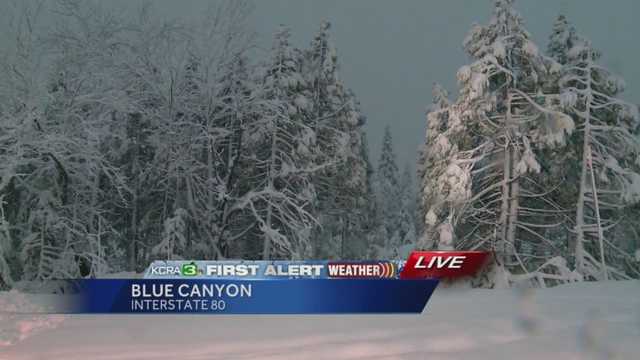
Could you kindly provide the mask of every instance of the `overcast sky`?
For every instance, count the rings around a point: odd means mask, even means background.
[[[434,82],[440,82],[455,96],[455,75],[459,67],[468,62],[460,44],[473,22],[486,23],[491,15],[493,0],[255,0],[255,10],[252,17],[260,48],[268,49],[271,45],[272,36],[280,23],[292,27],[293,42],[300,47],[307,46],[323,18],[331,21],[333,40],[338,50],[342,77],[358,96],[368,119],[367,130],[373,160],[377,161],[383,129],[387,123],[391,125],[401,168],[407,162],[414,164],[418,146],[424,140],[425,110],[431,100],[431,87]],[[525,19],[526,25],[541,49],[546,48],[546,41],[555,17],[560,13],[567,15],[581,33],[591,39],[595,46],[604,52],[604,63],[627,81],[626,100],[640,103],[640,72],[638,68],[640,43],[637,38],[638,26],[635,21],[640,14],[640,0],[518,0],[515,6]],[[188,20],[202,14],[208,2],[204,0],[160,0],[154,2],[161,14]],[[116,8],[129,2],[120,0],[109,2]]]
[[[456,91],[455,76],[458,68],[468,62],[460,44],[473,22],[486,23],[491,15],[493,0],[487,0],[267,0],[256,1],[254,22],[262,43],[269,46],[274,28],[281,23],[291,26],[294,40],[300,46],[306,46],[323,18],[331,21],[333,38],[338,50],[343,79],[356,93],[369,120],[367,128],[373,160],[377,160],[383,129],[386,124],[391,125],[400,162],[415,162],[417,148],[424,138],[425,110],[431,99],[431,87],[434,82],[441,82],[454,95]],[[612,70],[625,78],[627,85],[625,98],[636,103],[640,102],[640,86],[638,26],[635,22],[640,14],[640,1],[636,0],[545,0],[520,0],[515,3],[540,49],[546,48],[546,41],[555,17],[560,13],[566,14],[582,33],[592,40],[595,46],[604,52],[604,61]]]

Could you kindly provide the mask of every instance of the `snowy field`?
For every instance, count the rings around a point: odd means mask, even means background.
[[[146,359],[173,358],[185,360],[238,359],[523,359],[636,359],[640,350],[640,281],[585,283],[538,290],[533,293],[511,290],[465,290],[437,289],[423,315],[383,316],[93,316],[40,317],[32,315],[9,316],[4,312],[0,318],[0,336],[4,336],[5,346],[0,346],[0,359],[5,360],[69,360]],[[4,308],[23,309],[16,293],[5,293],[0,296]]]

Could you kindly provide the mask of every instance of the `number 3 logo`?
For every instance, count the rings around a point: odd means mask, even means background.
[[[182,275],[185,276],[196,276],[197,274],[197,268],[196,264],[192,262],[193,263],[187,264],[183,264],[181,270]]]

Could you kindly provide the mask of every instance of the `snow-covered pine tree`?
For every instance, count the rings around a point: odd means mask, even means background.
[[[624,82],[598,63],[601,54],[584,38],[576,37],[566,54],[566,60],[559,85],[562,91],[562,103],[577,123],[579,131],[572,149],[580,160],[579,188],[575,205],[575,224],[576,240],[573,248],[576,270],[587,279],[625,278],[640,274],[637,265],[633,265],[633,249],[627,249],[623,241],[614,237],[624,208],[640,201],[640,175],[638,168],[640,145],[637,135],[639,120],[636,106],[623,101],[616,96],[624,90]]]
[[[362,137],[360,152],[365,164],[366,172],[366,178],[364,195],[365,205],[362,227],[362,236],[357,243],[360,247],[354,249],[356,257],[367,258],[378,254],[373,254],[374,248],[372,245],[379,243],[380,224],[378,214],[378,207],[375,188],[374,169],[369,157],[369,151],[366,133],[363,132]]]
[[[566,147],[555,149],[547,150],[545,166],[548,170],[546,178],[552,182],[546,184],[547,188],[552,188],[564,183],[580,183],[582,156],[582,149],[579,132],[574,132],[568,139]],[[560,229],[550,229],[549,239],[557,253],[571,267],[574,263],[575,233],[575,210],[579,191],[579,187],[571,187],[559,186],[563,190],[555,193],[554,200],[564,212],[564,219],[557,219],[564,223]],[[568,60],[568,54],[573,45],[582,41],[573,26],[564,15],[559,15],[554,23],[547,48],[547,55],[556,60],[559,66],[565,66]],[[560,80],[563,75],[563,71],[556,71],[550,76],[548,84],[550,91],[561,93]]]
[[[311,255],[310,230],[317,225],[311,207],[315,197],[315,192],[311,179],[313,174],[329,165],[313,163],[316,158],[314,153],[316,137],[314,130],[305,122],[304,113],[309,110],[309,100],[305,81],[300,72],[301,53],[289,43],[290,33],[288,28],[282,26],[276,34],[270,60],[261,86],[258,90],[259,106],[259,116],[247,125],[247,144],[245,156],[253,162],[252,171],[248,176],[253,180],[247,185],[251,187],[242,195],[234,206],[238,209],[248,209],[256,225],[256,237],[262,247],[260,258],[267,259],[282,257],[299,259]]]
[[[368,233],[369,223],[368,214],[371,203],[375,202],[371,195],[371,173],[364,127],[367,118],[362,114],[359,102],[355,98],[355,94],[350,90],[345,98],[346,106],[340,113],[338,120],[338,126],[339,134],[336,140],[339,144],[336,148],[343,149],[336,156],[338,160],[334,181],[338,200],[337,205],[343,217],[343,232],[340,255],[341,258],[354,258],[363,257],[366,252],[367,246],[366,238]]]
[[[246,125],[256,114],[257,105],[254,100],[253,93],[256,85],[251,77],[250,70],[243,53],[232,58],[222,82],[224,85],[218,95],[219,104],[216,110],[216,126],[224,130],[220,132],[221,138],[216,144],[212,144],[214,150],[213,157],[207,155],[207,164],[215,160],[211,168],[207,165],[208,176],[217,192],[208,192],[206,211],[214,216],[210,224],[213,228],[210,235],[215,242],[209,246],[217,248],[223,258],[234,255],[238,257],[242,256],[242,244],[234,244],[235,240],[242,237],[246,230],[251,227],[251,221],[247,222],[240,214],[231,212],[233,206],[244,186],[243,169],[246,165],[242,158],[242,151],[244,147],[244,136]]]
[[[238,195],[242,183],[240,174],[244,124],[254,110],[251,95],[252,82],[249,78],[250,71],[243,52],[220,59],[198,46],[193,45],[186,66],[183,80],[175,97],[183,100],[176,111],[177,128],[167,134],[183,139],[177,146],[176,152],[184,153],[183,157],[169,156],[170,164],[176,164],[168,169],[181,169],[183,173],[179,191],[168,208],[165,203],[163,213],[172,212],[171,208],[187,210],[188,216],[187,249],[189,257],[204,258],[226,258],[233,254],[232,244],[240,230],[236,228],[235,215],[230,211]]]
[[[399,232],[400,242],[395,249],[396,257],[406,259],[407,255],[405,250],[414,247],[416,243],[416,213],[417,209],[416,194],[416,189],[414,185],[414,180],[415,172],[411,171],[409,164],[406,164],[400,179],[399,185],[400,187],[400,219]]]
[[[544,223],[556,225],[548,227],[544,230],[544,236],[549,242],[528,245],[526,251],[535,256],[548,259],[552,256],[558,256],[569,262],[571,258],[570,243],[573,236],[573,217],[567,215],[575,206],[578,190],[574,187],[567,187],[562,185],[568,183],[578,183],[579,179],[580,156],[572,151],[567,151],[575,146],[576,137],[575,131],[573,135],[565,139],[566,146],[556,147],[547,147],[538,150],[538,156],[544,171],[534,176],[541,189],[545,189],[553,198],[553,203],[541,204],[537,206],[546,207],[544,213],[539,214],[540,218],[544,218]],[[561,93],[558,84],[562,75],[561,68],[567,60],[567,54],[572,45],[580,40],[574,28],[567,20],[565,16],[559,15],[554,23],[545,54],[555,61],[550,63],[550,73],[544,78],[543,91],[547,93]]]
[[[314,256],[334,258],[348,256],[352,247],[350,242],[362,240],[363,213],[366,206],[365,201],[366,164],[361,152],[364,120],[354,94],[348,90],[339,78],[337,53],[330,39],[330,23],[324,20],[309,49],[304,53],[303,72],[309,88],[310,97],[312,101],[311,110],[307,115],[309,124],[317,134],[318,158],[316,162],[336,161],[335,165],[329,167],[324,171],[316,173],[313,180],[318,196],[315,212],[320,215],[320,225],[314,233]]]
[[[339,82],[338,75],[337,53],[330,39],[330,23],[322,20],[319,30],[311,41],[310,48],[305,51],[302,71],[309,88],[311,107],[307,120],[318,136],[316,145],[319,149],[318,155],[330,157],[332,152],[337,151],[329,146],[333,141],[334,132],[337,127],[337,118],[343,104],[339,104],[342,86]],[[312,236],[313,248],[313,254],[315,258],[338,258],[343,248],[344,238],[343,228],[345,228],[344,219],[337,203],[339,197],[336,186],[336,165],[315,174],[312,178],[317,195],[314,208],[314,212],[318,214],[319,226],[315,228]]]
[[[186,243],[175,256],[206,258],[225,258],[234,235],[225,233],[231,221],[228,210],[236,196],[233,189],[239,185],[236,160],[240,157],[241,131],[243,121],[253,110],[247,101],[250,97],[249,74],[245,54],[251,43],[241,27],[247,16],[247,1],[218,3],[203,14],[202,21],[189,28],[191,34],[187,39],[183,27],[173,23],[157,23],[146,7],[142,8],[137,20],[129,26],[134,33],[127,37],[129,53],[120,60],[118,74],[125,76],[130,110],[116,118],[116,122],[126,121],[128,133],[120,134],[116,128],[117,142],[127,144],[122,160],[134,190],[125,214],[130,225],[126,231],[139,247],[130,250],[131,258],[149,258],[147,250],[152,250],[165,233],[163,224],[173,218],[178,209],[185,212],[182,217],[185,227],[184,235]]]
[[[7,9],[6,17],[9,36],[6,43],[7,48],[1,48],[3,55],[0,59],[0,149],[0,203],[2,234],[0,238],[2,270],[1,287],[11,286],[14,280],[19,280],[23,277],[32,279],[37,278],[39,274],[24,274],[24,259],[21,255],[23,237],[31,235],[33,231],[26,220],[29,215],[31,204],[23,202],[28,198],[34,199],[37,195],[35,187],[31,192],[20,180],[28,176],[35,164],[30,164],[38,154],[32,150],[31,141],[35,136],[30,114],[42,109],[40,102],[46,90],[41,86],[41,79],[37,74],[42,73],[41,62],[43,49],[37,45],[37,35],[29,24],[37,23],[36,19],[39,13],[25,3],[23,8]]]
[[[383,137],[380,157],[378,163],[377,171],[375,175],[375,187],[377,203],[377,207],[380,226],[379,242],[375,244],[379,249],[379,256],[387,256],[392,250],[400,245],[401,241],[400,232],[401,195],[399,180],[399,171],[393,145],[393,140],[390,128],[387,124]]]
[[[552,32],[549,38],[549,42],[547,48],[547,55],[554,59],[561,65],[567,64],[568,58],[568,53],[575,44],[581,40],[578,36],[573,25],[572,26],[564,15],[559,15],[556,19],[553,25]]]
[[[4,129],[0,133],[6,136],[3,155],[12,157],[6,163],[9,167],[3,172],[2,179],[9,187],[0,186],[0,192],[9,191],[5,219],[12,224],[13,238],[19,240],[14,249],[20,249],[22,260],[19,276],[24,279],[42,279],[94,275],[106,270],[107,250],[114,239],[113,225],[105,215],[105,208],[98,202],[107,190],[122,195],[126,190],[115,169],[100,152],[100,138],[104,134],[108,104],[116,102],[117,95],[103,55],[117,52],[114,27],[118,25],[105,17],[92,18],[96,28],[84,28],[67,37],[66,32],[76,24],[80,13],[74,3],[68,3],[64,9],[69,21],[49,35],[48,42],[36,45],[25,42],[17,46],[25,51],[13,65],[23,75],[15,77],[8,71],[5,85],[12,87],[11,96],[2,99]],[[50,67],[46,70],[26,67],[43,62],[31,56],[36,55],[35,49],[47,50]],[[32,18],[25,21],[24,28],[27,32],[17,37],[18,41],[34,41],[35,35],[30,32],[37,28]],[[48,76],[47,80],[35,79],[40,75]],[[102,179],[107,183],[101,188]]]
[[[58,175],[56,183],[62,184],[59,202],[53,204],[55,213],[60,217],[56,220],[62,231],[52,233],[51,245],[60,241],[61,251],[53,268],[63,271],[62,276],[79,275],[98,275],[110,268],[107,262],[115,254],[108,251],[118,248],[118,240],[112,219],[107,215],[108,209],[104,200],[108,196],[113,196],[115,201],[122,201],[127,192],[127,187],[120,175],[117,168],[112,165],[101,150],[103,134],[107,131],[108,122],[105,104],[113,101],[107,93],[112,90],[110,86],[95,86],[104,83],[107,73],[91,72],[87,68],[101,67],[101,60],[86,58],[83,67],[63,56],[59,61],[63,64],[63,77],[56,77],[50,90],[50,101],[45,110],[44,114],[36,119],[38,132],[47,132],[46,137],[50,137],[49,144],[60,143],[49,150],[59,172],[66,175]]]
[[[535,219],[549,207],[553,207],[553,202],[531,175],[542,171],[536,152],[541,148],[563,145],[566,134],[572,132],[574,125],[571,118],[559,111],[559,94],[544,92],[545,78],[559,68],[554,61],[542,55],[523,26],[522,19],[513,8],[513,0],[496,0],[492,20],[485,26],[475,25],[464,42],[465,49],[474,61],[458,70],[458,78],[461,89],[457,101],[448,108],[447,129],[462,134],[456,141],[457,150],[447,166],[458,184],[457,192],[468,198],[460,198],[461,208],[446,213],[450,226],[441,230],[455,229],[454,247],[464,249],[485,248],[495,250],[497,275],[491,282],[496,286],[505,286],[509,279],[508,272],[528,272],[536,269],[539,264],[533,257],[524,259],[518,252],[524,244],[547,243],[543,229],[548,226]],[[435,215],[434,224],[446,223],[444,218]],[[470,185],[465,179],[471,179]]]
[[[187,141],[194,144],[190,147],[196,154],[195,159],[196,163],[187,193],[192,202],[187,202],[191,221],[190,253],[192,257],[216,258],[243,257],[243,245],[236,242],[253,226],[241,213],[232,210],[245,185],[242,173],[244,166],[242,156],[244,133],[248,119],[256,113],[254,98],[255,79],[252,75],[252,68],[247,59],[247,51],[253,44],[251,36],[244,28],[252,5],[246,1],[234,1],[217,4],[204,14],[201,24],[192,30],[194,34],[189,46],[185,84],[187,102],[180,114],[192,129]]]
[[[130,192],[124,204],[113,204],[121,222],[121,231],[127,254],[127,268],[131,271],[138,271],[143,259],[147,258],[147,252],[162,238],[164,220],[172,216],[175,199],[180,187],[182,172],[176,162],[183,153],[176,149],[180,141],[185,141],[175,121],[177,111],[184,100],[178,95],[179,80],[176,70],[180,69],[176,54],[181,49],[174,28],[156,23],[152,20],[152,9],[145,3],[128,26],[132,31],[126,38],[126,51],[115,59],[113,76],[121,85],[125,98],[111,115],[111,130],[105,140],[105,149],[114,163],[119,166]]]
[[[440,248],[439,242],[440,234],[449,235],[451,227],[451,217],[454,213],[470,196],[470,175],[469,170],[470,164],[464,164],[456,158],[459,154],[458,145],[467,135],[460,126],[448,126],[450,104],[447,91],[438,84],[434,84],[432,93],[433,97],[432,104],[428,110],[425,143],[420,153],[418,173],[421,182],[420,189],[420,208],[423,215],[422,221],[423,223],[422,234],[417,245],[420,249]]]

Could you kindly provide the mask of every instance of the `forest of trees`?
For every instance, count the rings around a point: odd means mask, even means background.
[[[6,9],[9,21],[8,44],[0,53],[0,288],[12,287],[15,282],[93,276],[122,271],[141,271],[155,259],[329,259],[404,258],[411,249],[493,250],[493,263],[474,285],[497,287],[524,280],[543,286],[569,281],[638,278],[640,269],[640,156],[637,107],[619,98],[625,84],[602,65],[602,54],[562,16],[557,17],[545,53],[533,41],[511,0],[495,0],[494,16],[487,25],[474,25],[463,44],[471,62],[458,70],[458,95],[452,98],[442,86],[435,85],[426,123],[426,139],[415,164],[399,166],[390,125],[384,132],[376,165],[369,158],[365,116],[355,93],[341,80],[338,54],[332,43],[329,22],[324,22],[304,47],[293,45],[288,27],[275,28],[271,49],[259,50],[249,24],[251,4],[244,1],[216,1],[198,22],[162,21],[149,1],[132,13],[108,11],[97,2],[59,0],[55,2],[31,1]]]
[[[434,86],[433,103],[427,117],[427,136],[421,159],[420,207],[423,211],[423,232],[417,247],[493,250],[495,255],[493,265],[479,282],[489,286],[507,286],[517,281],[529,280],[541,286],[569,281],[637,278],[640,273],[640,241],[638,236],[640,213],[640,140],[637,106],[623,101],[619,96],[625,84],[602,65],[600,52],[572,26],[565,16],[559,16],[553,26],[546,52],[540,50],[524,27],[523,20],[513,7],[513,0],[496,0],[492,18],[486,26],[475,25],[463,43],[471,62],[458,70],[459,94],[452,100],[441,86]]]
[[[290,31],[285,25],[276,30],[270,51],[259,51],[247,24],[252,6],[244,1],[216,2],[198,23],[159,21],[151,3],[144,3],[133,16],[102,9],[98,2],[61,0],[54,3],[32,2],[12,8],[9,47],[2,52],[0,74],[0,286],[7,287],[18,281],[91,276],[120,271],[141,271],[154,259],[276,259],[398,257],[400,246],[415,243],[415,197],[411,172],[400,175],[388,131],[379,167],[386,181],[378,187],[373,176],[364,129],[366,120],[355,94],[340,80],[338,56],[330,37],[330,24],[325,21],[304,49],[290,43]],[[379,187],[390,198],[380,199],[375,192]]]

